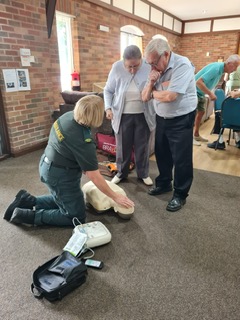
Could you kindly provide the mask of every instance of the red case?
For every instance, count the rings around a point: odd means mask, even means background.
[[[97,148],[106,152],[112,155],[116,155],[116,145],[115,136],[112,135],[108,135],[100,133],[96,133],[96,138]]]

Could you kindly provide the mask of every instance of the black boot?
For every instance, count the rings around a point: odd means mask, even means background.
[[[36,212],[30,209],[26,209],[16,208],[15,209],[13,212],[12,216],[10,220],[11,223],[18,224],[27,224],[34,225],[35,213]]]
[[[15,200],[10,204],[5,213],[3,218],[8,221],[10,220],[12,215],[15,208],[20,208],[33,209],[33,208],[36,204],[36,197],[35,197],[30,194],[25,190],[20,190],[17,194]]]

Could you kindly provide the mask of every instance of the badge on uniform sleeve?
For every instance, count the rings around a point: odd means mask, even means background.
[[[84,127],[83,131],[84,139],[85,142],[88,143],[92,142],[91,132],[90,128]]]

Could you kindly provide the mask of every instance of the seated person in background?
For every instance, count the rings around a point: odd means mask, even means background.
[[[240,87],[239,89],[235,89],[235,90],[229,92],[228,95],[229,96],[235,99],[238,98],[240,98]]]
[[[80,186],[82,174],[83,173],[95,184],[97,188],[114,201],[118,205],[126,208],[133,207],[134,203],[126,196],[115,192],[111,189],[99,171],[95,144],[92,139],[90,127],[99,127],[103,121],[104,111],[104,106],[103,99],[98,96],[92,95],[81,98],[77,103],[73,111],[68,112],[64,114],[55,121],[51,129],[47,146],[40,160],[39,166],[39,170],[41,181],[48,187],[50,194],[35,197],[24,190],[20,190],[16,196],[15,200],[9,205],[4,215],[4,219],[15,224],[43,225],[62,226],[73,226],[72,220],[75,216],[81,223],[85,223],[86,216],[84,196]]]
[[[205,111],[204,106],[206,98],[205,99],[205,94],[208,94],[211,100],[216,100],[217,98],[215,94],[211,90],[215,88],[218,83],[225,72],[227,73],[231,73],[236,70],[240,63],[240,55],[235,54],[228,57],[228,59],[224,62],[214,62],[209,64],[200,70],[195,76],[196,83],[197,89],[198,102],[197,109],[197,113],[195,119],[193,142],[194,145],[200,146],[202,144],[199,142],[207,142],[208,140],[202,137],[199,133],[200,124]]]
[[[235,90],[229,92],[228,95],[229,96],[235,99],[240,97],[240,89],[238,90],[235,89]],[[238,148],[240,148],[240,132],[238,131],[234,131],[234,134],[236,146]],[[225,148],[225,144],[222,134],[219,139],[219,140],[218,144],[217,149],[224,150]],[[210,148],[216,149],[215,148],[217,141],[212,142],[214,143],[209,143],[207,146]]]
[[[238,67],[236,71],[231,73],[230,74],[226,73],[224,79],[226,81],[225,92],[227,96],[231,91],[233,91],[235,89],[239,89],[240,87],[240,67]]]

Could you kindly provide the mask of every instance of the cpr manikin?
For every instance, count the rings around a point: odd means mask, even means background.
[[[84,194],[85,200],[85,202],[90,204],[97,212],[103,212],[113,208],[114,210],[121,218],[126,219],[130,219],[133,214],[134,210],[134,207],[129,208],[121,207],[115,202],[110,198],[104,194],[94,185],[92,181],[90,181],[83,185],[82,190]],[[126,195],[125,191],[122,188],[115,184],[109,181],[106,181],[110,188],[114,191],[121,194]]]

